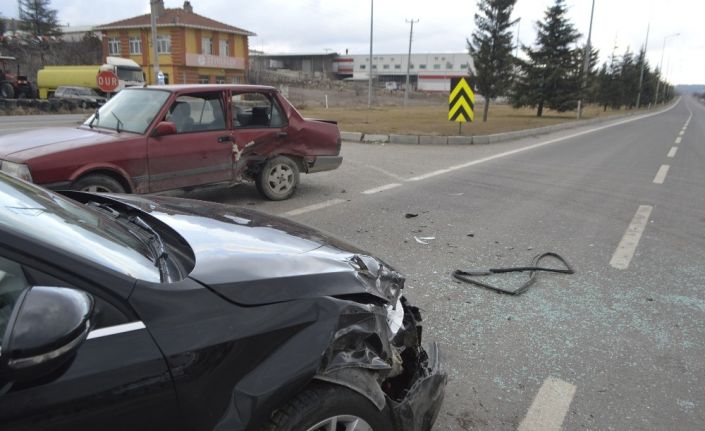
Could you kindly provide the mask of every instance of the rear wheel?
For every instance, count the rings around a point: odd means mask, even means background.
[[[285,156],[277,156],[267,161],[257,176],[256,181],[256,185],[259,192],[268,199],[276,201],[287,199],[292,196],[299,182],[299,172],[297,164],[291,159]]]
[[[119,182],[110,176],[98,174],[92,174],[81,178],[74,183],[72,187],[73,190],[96,193],[125,193],[125,189]]]
[[[273,413],[268,424],[264,427],[265,431],[387,431],[394,429],[387,409],[380,411],[366,398],[353,390],[340,386],[316,382],[293,399],[283,407]]]
[[[0,97],[8,99],[10,99],[14,98],[14,90],[13,86],[9,83],[7,82],[3,82],[5,83],[0,84]]]

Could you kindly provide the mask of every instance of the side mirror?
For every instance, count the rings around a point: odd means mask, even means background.
[[[8,380],[17,382],[37,379],[51,373],[71,360],[90,331],[90,319],[94,304],[92,297],[86,293],[74,289],[42,286],[33,286],[22,292],[14,306],[3,338],[0,353],[0,373]]]
[[[167,121],[163,121],[158,123],[154,130],[153,135],[154,137],[172,135],[177,133],[177,129],[175,123]]]

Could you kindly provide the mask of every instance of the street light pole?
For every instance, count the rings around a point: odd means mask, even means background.
[[[644,45],[642,62],[641,66],[639,82],[638,89],[638,93],[636,103],[636,109],[640,109],[640,104],[642,89],[646,60],[646,54],[648,47],[648,41],[650,26],[648,22],[647,27],[646,37]]]
[[[372,78],[373,60],[372,55],[373,57],[373,18],[374,4],[374,0],[371,0],[370,28],[370,46],[369,67],[368,76],[369,74],[368,85],[368,109],[371,109],[372,101]]]
[[[518,58],[518,54],[520,42],[520,27],[521,17],[520,17],[516,19],[517,27],[517,35],[516,40],[515,55],[515,59]]]
[[[660,84],[661,80],[661,75],[663,75],[663,61],[666,44],[667,39],[680,35],[680,33],[676,33],[665,36],[663,40],[661,57],[659,65],[659,76],[657,80],[657,84],[656,88],[654,104],[658,104]]]
[[[414,23],[420,21],[412,19],[410,20],[406,20],[406,22],[411,24],[410,28],[409,45],[407,62],[406,79],[405,89],[404,96],[404,106],[407,106],[408,97],[410,82],[409,84],[410,78],[411,50],[412,45],[413,29]]]
[[[589,66],[591,51],[591,37],[595,4],[595,0],[592,0],[592,4],[589,29],[586,47],[585,48],[583,66],[583,76],[580,93],[580,97],[578,101],[577,114],[577,119],[581,119],[582,113],[582,94],[587,84],[587,75],[589,70]]]

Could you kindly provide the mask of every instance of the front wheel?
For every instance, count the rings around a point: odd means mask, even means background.
[[[258,174],[256,178],[256,185],[259,192],[268,199],[276,201],[287,199],[292,196],[299,182],[299,172],[297,164],[291,159],[285,156],[277,156],[268,160]]]
[[[125,188],[116,180],[110,176],[97,174],[92,174],[81,178],[72,185],[73,190],[96,193],[125,193]]]
[[[387,431],[395,429],[392,422],[387,409],[379,411],[372,402],[353,390],[340,386],[316,382],[293,399],[280,409],[273,413],[268,424],[264,427],[264,431],[336,431],[340,430],[351,431]]]

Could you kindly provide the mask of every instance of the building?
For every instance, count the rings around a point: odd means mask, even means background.
[[[256,34],[246,30],[205,17],[194,12],[190,1],[185,1],[182,8],[164,8],[163,0],[157,0],[157,40],[159,68],[165,75],[166,83],[244,83],[249,60],[248,47],[248,38]],[[152,65],[153,55],[150,13],[98,26],[94,28],[103,32],[103,57],[114,56],[130,58],[140,64],[146,75],[147,82],[153,84],[157,80]]]
[[[410,83],[419,91],[449,91],[451,78],[466,76],[474,72],[474,65],[471,56],[467,53],[428,53],[424,54],[412,54],[409,67]],[[373,78],[385,82],[396,82],[399,88],[405,82],[407,69],[408,54],[377,54],[372,57],[372,70]],[[340,79],[369,80],[369,55],[346,55],[337,57],[333,63],[333,73]]]
[[[60,39],[66,42],[77,42],[82,41],[87,34],[91,34],[99,39],[102,38],[102,33],[98,31],[92,26],[71,26],[67,25],[65,26],[61,26],[61,32]]]
[[[265,70],[275,70],[284,74],[288,73],[295,77],[306,78],[333,78],[333,66],[338,56],[336,53],[294,53],[266,54],[260,51],[250,50],[250,68],[254,72]]]

